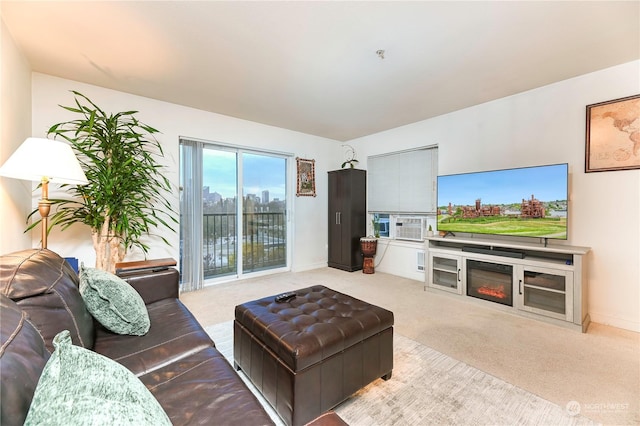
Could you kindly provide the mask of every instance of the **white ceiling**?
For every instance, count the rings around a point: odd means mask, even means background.
[[[191,1],[0,1],[0,11],[5,24],[35,71],[186,106],[343,141],[382,131],[640,58],[640,1],[438,2],[301,1],[297,2]],[[375,55],[378,49],[385,49],[384,60]]]

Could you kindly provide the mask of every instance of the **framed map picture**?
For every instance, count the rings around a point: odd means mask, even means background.
[[[297,185],[296,196],[316,196],[315,179],[315,160],[296,158],[297,164]]]
[[[585,172],[589,172],[636,169],[640,169],[640,94],[628,97],[586,106],[586,139]]]

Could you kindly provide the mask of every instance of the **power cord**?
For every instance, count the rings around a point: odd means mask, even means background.
[[[384,250],[377,263],[378,264],[374,263],[374,268],[378,266],[382,261],[387,251],[390,244],[388,241]]]

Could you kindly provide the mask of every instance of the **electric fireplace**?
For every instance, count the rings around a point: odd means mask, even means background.
[[[508,265],[466,259],[467,281],[467,295],[478,298],[502,304],[509,306],[513,306],[513,265]]]

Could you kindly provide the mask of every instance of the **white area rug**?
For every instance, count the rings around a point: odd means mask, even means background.
[[[566,409],[454,359],[396,333],[394,337],[394,368],[392,377],[389,381],[377,380],[358,392],[334,409],[351,426],[421,425],[589,425],[594,424],[591,420],[579,415],[574,416]],[[207,331],[214,341],[219,351],[233,364],[233,321],[207,327]],[[238,373],[267,410],[277,425],[284,424],[242,372]]]

